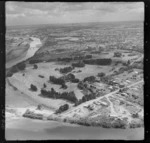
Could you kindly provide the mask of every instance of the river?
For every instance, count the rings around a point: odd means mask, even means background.
[[[39,38],[31,37],[30,37],[33,41],[30,42],[28,50],[23,53],[20,55],[18,55],[18,58],[11,61],[7,63],[6,64],[6,68],[9,68],[16,64],[26,60],[31,57],[34,56],[34,55],[38,49],[39,49],[42,44],[41,40]]]
[[[69,139],[73,139],[77,140],[82,139],[97,139],[101,140],[106,139],[119,140],[117,139],[124,140],[142,140],[144,137],[144,128],[128,129],[109,129],[98,127],[87,127],[76,125],[66,123],[62,123],[54,121],[47,121],[35,120],[23,118],[17,118],[19,119],[14,119],[10,122],[6,122],[6,126],[5,135],[6,140],[56,140],[65,139],[65,140]]]

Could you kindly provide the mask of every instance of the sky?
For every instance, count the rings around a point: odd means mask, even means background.
[[[100,22],[127,21],[143,21],[144,19],[144,3],[142,2],[6,2],[6,25],[24,25],[45,24],[52,24],[59,23],[57,24],[66,23],[79,23],[96,22]]]

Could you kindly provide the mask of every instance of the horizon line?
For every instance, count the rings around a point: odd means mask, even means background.
[[[93,23],[110,23],[123,22],[144,22],[144,20],[128,20],[130,21],[127,20],[125,21],[108,21],[94,22],[81,22],[67,23],[52,23],[38,24],[30,24],[26,25],[28,24],[22,25],[21,24],[15,25],[9,25],[5,24],[6,27],[10,27],[23,26],[36,26],[49,25],[63,25],[76,24],[86,24],[90,23],[88,24]]]

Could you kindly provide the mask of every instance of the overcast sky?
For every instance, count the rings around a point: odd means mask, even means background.
[[[60,23],[73,23],[92,22],[96,22],[115,21],[139,21],[144,20],[144,3],[142,2],[81,2],[69,2],[18,2],[6,2],[6,24],[9,25],[20,25],[39,24]]]

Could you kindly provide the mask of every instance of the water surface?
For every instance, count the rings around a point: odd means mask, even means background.
[[[144,137],[144,128],[130,129],[106,129],[98,127],[87,127],[76,125],[63,123],[52,121],[44,121],[36,120],[21,118],[19,119],[15,119],[10,122],[6,122],[6,127],[5,136],[6,140],[45,140],[68,139],[76,139],[74,140],[83,139],[97,139],[99,140],[108,139],[135,140],[142,140]]]

